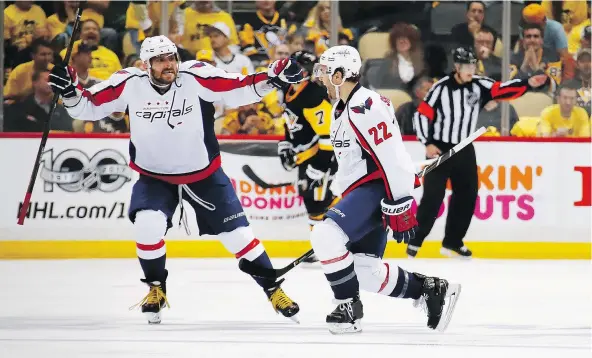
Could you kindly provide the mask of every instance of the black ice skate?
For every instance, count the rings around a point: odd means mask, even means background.
[[[457,284],[449,284],[447,280],[434,277],[427,277],[421,274],[413,273],[417,278],[423,281],[421,296],[413,302],[414,307],[420,307],[428,314],[428,327],[443,332],[449,324],[461,291],[461,285]]]
[[[161,282],[157,281],[149,282],[145,279],[140,280],[149,286],[149,292],[140,302],[129,308],[132,309],[141,306],[141,310],[145,315],[149,324],[157,324],[161,323],[161,312],[164,307],[170,307],[166,295],[166,282]]]
[[[363,305],[358,295],[356,297],[344,300],[334,300],[338,305],[333,312],[326,317],[326,322],[328,325],[329,331],[333,334],[338,334],[357,333],[362,331],[361,320],[363,317]]]
[[[472,253],[467,247],[463,245],[463,246],[459,248],[455,248],[447,247],[443,246],[440,251],[441,254],[452,258],[470,259],[472,257]]]
[[[297,315],[299,311],[299,307],[297,303],[293,301],[288,297],[280,286],[284,279],[277,281],[274,287],[264,290],[275,311],[292,320],[297,323],[299,322]]]

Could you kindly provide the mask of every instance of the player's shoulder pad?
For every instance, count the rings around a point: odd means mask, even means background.
[[[393,106],[391,102],[388,98],[368,89],[362,87],[356,91],[350,100],[350,108],[353,115],[363,116],[373,112],[382,111],[392,111]]]
[[[215,72],[217,68],[205,62],[194,60],[189,61],[185,61],[180,64],[179,69],[180,73],[189,73],[195,75],[206,76]]]
[[[134,67],[127,67],[129,68],[122,69],[116,72],[111,75],[108,82],[112,85],[117,85],[130,79],[134,77],[146,77],[148,76],[147,72],[138,68]]]

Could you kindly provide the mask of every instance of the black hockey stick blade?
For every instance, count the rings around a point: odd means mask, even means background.
[[[252,168],[248,165],[243,165],[242,169],[246,176],[255,183],[255,184],[264,189],[283,187],[291,185],[295,184],[292,182],[281,183],[275,184],[270,184],[261,179],[258,175],[255,174]]]
[[[250,275],[265,278],[271,279],[275,279],[279,278],[283,276],[303,261],[315,253],[312,249],[311,249],[288,265],[280,269],[266,268],[256,264],[243,258],[244,259],[239,260],[239,269],[244,272]]]

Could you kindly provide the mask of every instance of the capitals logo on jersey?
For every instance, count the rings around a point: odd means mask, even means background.
[[[364,104],[357,106],[352,106],[351,108],[354,113],[359,113],[364,114],[366,110],[370,110],[371,106],[372,106],[373,102],[371,97],[368,97],[364,103]]]

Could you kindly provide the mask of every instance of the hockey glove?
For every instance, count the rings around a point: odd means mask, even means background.
[[[392,230],[393,238],[399,243],[403,242],[406,244],[415,237],[415,233],[417,229],[418,224],[414,214],[411,211],[412,204],[414,200],[412,196],[407,196],[394,201],[387,199],[383,199],[381,202],[383,217],[383,221],[386,228]]]
[[[268,71],[269,83],[274,86],[281,89],[285,87],[290,84],[302,82],[305,78],[303,69],[297,64],[295,60],[288,58],[286,59],[278,60],[269,65]]]
[[[68,66],[64,67],[57,65],[53,67],[53,68],[49,76],[49,83],[54,93],[60,94],[65,98],[73,98],[77,96],[76,89],[78,82],[76,71],[72,67]]]
[[[283,167],[288,171],[290,171],[296,167],[295,155],[296,155],[295,151],[293,150],[293,146],[290,142],[286,141],[280,141],[278,144],[278,154],[280,158]]]

